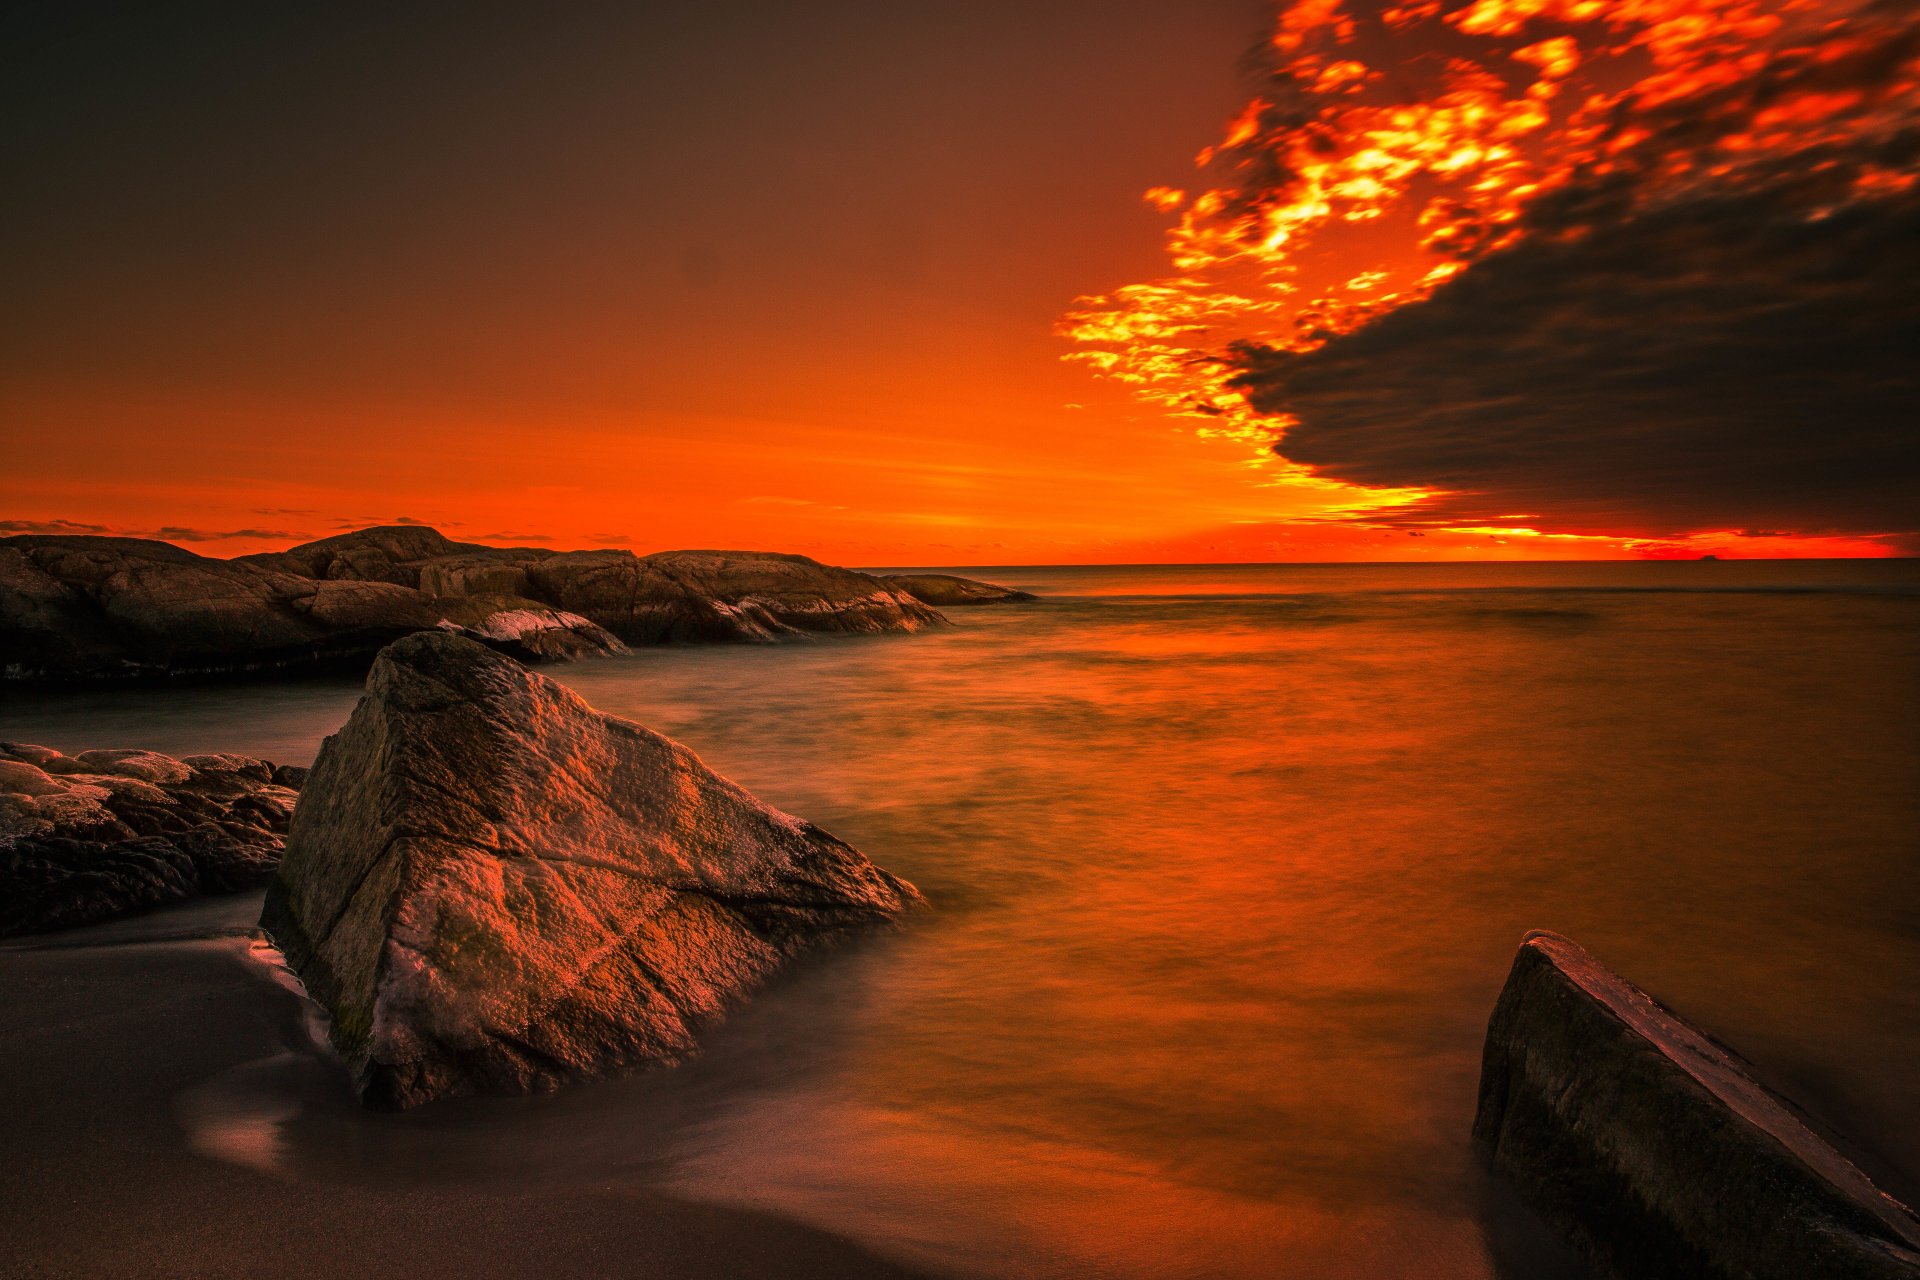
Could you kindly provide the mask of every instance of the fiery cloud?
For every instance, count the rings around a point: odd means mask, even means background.
[[[1084,348],[1073,355],[1207,432],[1244,440],[1278,456],[1281,481],[1323,485],[1335,516],[1418,525],[1662,537],[1743,527],[1875,534],[1914,529],[1920,481],[1913,429],[1920,402],[1920,303],[1909,286],[1920,266],[1920,21],[1909,4],[1734,0],[1489,0],[1372,4],[1299,0],[1280,9],[1259,57],[1259,93],[1199,161],[1210,184],[1195,192],[1157,187],[1146,198],[1175,219],[1168,246],[1177,275],[1084,300],[1062,327]]]

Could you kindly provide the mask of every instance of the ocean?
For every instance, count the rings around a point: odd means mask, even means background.
[[[956,570],[1039,593],[1036,603],[950,611],[951,630],[761,647],[664,648],[544,670],[595,704],[678,738],[762,798],[821,825],[920,886],[933,905],[900,930],[809,962],[718,1030],[692,1065],[533,1099],[446,1102],[398,1117],[361,1111],[318,1055],[293,1053],[231,1066],[175,1098],[181,1144],[306,1185],[644,1187],[795,1219],[935,1273],[1028,1277],[1523,1277],[1580,1273],[1477,1166],[1468,1142],[1485,1022],[1520,937],[1534,927],[1559,930],[1726,1042],[1845,1140],[1846,1152],[1897,1195],[1920,1184],[1920,561],[1008,568]],[[333,678],[231,686],[4,695],[0,736],[56,746],[240,751],[303,764],[350,710],[358,681]],[[209,928],[248,923],[258,895],[149,918]]]

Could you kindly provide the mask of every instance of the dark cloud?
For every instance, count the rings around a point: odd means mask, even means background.
[[[0,520],[0,535],[49,535],[72,536],[80,535],[95,536],[110,534],[114,531],[107,526],[56,519],[43,521],[33,520]]]
[[[364,515],[359,517],[337,519],[332,522],[332,527],[344,530],[357,530],[370,527],[389,526],[411,526],[427,528],[461,528],[465,522],[455,520],[428,521],[405,515],[392,516],[374,515]]]
[[[1298,417],[1276,451],[1345,481],[1454,490],[1412,519],[1479,520],[1523,515],[1554,530],[1660,535],[1712,528],[1879,533],[1920,528],[1920,189],[1908,181],[1920,161],[1920,123],[1885,96],[1905,92],[1920,23],[1906,16],[1853,59],[1782,58],[1764,75],[1662,118],[1635,120],[1650,137],[1612,173],[1584,176],[1530,210],[1519,243],[1481,259],[1426,300],[1401,307],[1308,353],[1241,346],[1239,384],[1258,410]],[[1826,87],[1859,93],[1876,123],[1790,152],[1743,161],[1730,177],[1662,186],[1672,156],[1701,154],[1789,93]]]
[[[0,520],[0,535],[26,534],[68,536],[109,536],[181,542],[212,542],[242,539],[299,539],[309,536],[304,533],[273,529],[247,528],[228,530],[212,530],[181,526],[164,526],[157,528],[130,528],[55,519],[51,520]]]
[[[300,532],[274,529],[246,528],[231,530],[210,530],[178,526],[163,526],[156,530],[131,533],[125,536],[150,537],[173,542],[210,542],[240,539],[259,539],[268,540],[301,539],[309,536]]]

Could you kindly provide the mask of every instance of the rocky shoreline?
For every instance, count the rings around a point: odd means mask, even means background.
[[[363,670],[378,650],[399,637],[432,628],[457,632],[528,662],[562,660],[661,643],[769,642],[811,635],[918,631],[946,625],[946,617],[907,586],[795,555],[737,551],[666,551],[643,556],[622,550],[555,551],[454,542],[424,525],[371,527],[276,552],[219,561],[164,542],[122,538],[25,535],[0,538],[0,683],[70,685],[235,677],[316,670]],[[967,584],[974,595],[1018,595],[988,584]]]
[[[237,893],[266,884],[280,858],[304,769],[233,754],[174,757],[143,750],[91,750],[72,757],[43,746],[0,741],[0,937],[92,924],[207,894]]]

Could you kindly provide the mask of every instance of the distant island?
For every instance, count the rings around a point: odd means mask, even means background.
[[[380,648],[403,635],[432,628],[458,631],[526,661],[560,660],[659,643],[767,642],[820,633],[912,632],[947,624],[929,598],[949,606],[1026,599],[1025,593],[939,574],[885,578],[820,563],[805,556],[756,551],[682,550],[640,555],[624,550],[555,551],[452,541],[428,526],[394,525],[367,528],[277,551],[224,560],[204,557],[167,542],[117,537],[24,535],[0,538],[0,680],[17,683],[67,684],[239,676],[328,669],[363,670]]]

